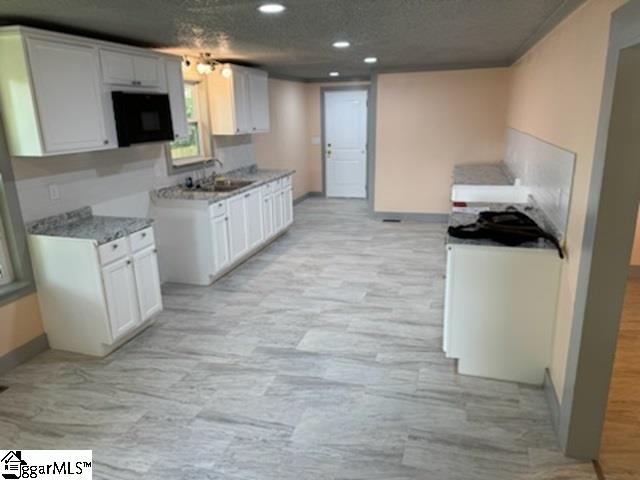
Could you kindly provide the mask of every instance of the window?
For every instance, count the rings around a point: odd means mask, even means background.
[[[189,127],[189,137],[177,140],[170,144],[170,155],[173,166],[182,166],[201,162],[209,156],[208,150],[205,145],[206,119],[206,104],[201,96],[201,87],[199,83],[186,82],[184,86],[186,110]]]

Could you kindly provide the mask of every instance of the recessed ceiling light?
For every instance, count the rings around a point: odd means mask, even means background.
[[[364,57],[364,62],[368,64],[372,64],[377,63],[378,60],[377,57],[366,57],[365,59]]]
[[[337,41],[333,43],[333,47],[338,48],[346,48],[350,46],[350,42],[346,41]]]
[[[283,12],[286,8],[283,5],[275,3],[268,3],[260,6],[258,8],[259,11],[266,14],[275,14]]]
[[[331,72],[330,71],[329,76],[334,77],[338,77],[340,75],[339,72],[337,72],[333,71],[335,72]]]

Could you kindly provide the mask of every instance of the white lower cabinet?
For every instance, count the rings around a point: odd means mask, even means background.
[[[163,308],[162,302],[160,281],[157,258],[157,251],[154,245],[133,254],[133,264],[140,315],[142,321],[149,319]]]
[[[120,338],[138,324],[141,318],[138,303],[136,288],[136,281],[132,264],[132,260],[128,258],[123,258],[103,268],[102,272],[106,301],[113,340]]]
[[[447,269],[445,301],[444,346],[447,356],[458,360],[458,372],[462,374],[539,385],[543,383],[545,371],[551,360],[553,336],[559,282],[562,263],[555,249],[529,248],[475,245],[454,245],[447,245]]]
[[[211,219],[212,241],[213,274],[216,274],[226,268],[230,263],[229,238],[229,217],[224,214]]]
[[[255,189],[244,194],[244,198],[247,227],[247,233],[248,249],[254,249],[263,243],[264,239],[262,208],[260,197],[260,189]]]
[[[243,256],[248,251],[247,220],[244,196],[236,196],[228,200],[229,233],[230,257],[232,262]]]
[[[281,231],[284,227],[284,206],[283,208],[284,198],[281,190],[279,190],[274,192],[273,197],[273,220],[274,232],[277,233]]]
[[[207,201],[189,200],[177,200],[154,198],[153,208],[155,221],[154,225],[158,233],[158,243],[161,278],[165,281],[198,285],[209,285],[232,268],[256,252],[293,223],[291,176],[264,184],[211,204]]]
[[[262,207],[263,222],[263,226],[264,238],[268,239],[274,234],[273,211],[273,195],[269,192],[263,192]]]
[[[282,203],[283,209],[283,222],[285,228],[289,226],[293,223],[293,193],[291,187],[287,187],[283,192],[283,199]]]
[[[95,240],[37,235],[29,235],[29,243],[45,331],[51,348],[98,356],[105,356],[149,324],[152,316],[162,310],[161,287],[153,228],[148,228],[99,246]]]

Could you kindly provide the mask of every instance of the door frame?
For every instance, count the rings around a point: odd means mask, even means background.
[[[566,455],[585,460],[598,458],[607,407],[609,388],[612,374],[632,245],[640,195],[635,174],[640,174],[640,167],[632,171],[624,161],[626,152],[616,151],[616,146],[629,143],[616,141],[622,129],[618,128],[625,113],[624,108],[613,109],[626,102],[615,103],[615,89],[621,52],[628,47],[640,47],[640,0],[632,0],[615,11],[612,15],[603,89],[588,198],[578,277],[565,374],[562,402],[557,408],[556,428],[561,446]]]
[[[371,167],[374,163],[372,153],[375,142],[375,103],[372,99],[374,93],[372,87],[374,79],[371,83],[359,85],[331,86],[320,87],[321,103],[320,107],[321,113],[321,152],[322,196],[327,198],[326,179],[326,133],[325,125],[326,115],[325,110],[326,106],[325,95],[328,92],[345,91],[367,91],[367,123],[366,156],[365,197],[368,201],[369,205],[372,205],[373,192]]]

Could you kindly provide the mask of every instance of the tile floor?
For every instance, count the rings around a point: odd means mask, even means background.
[[[441,354],[444,266],[444,225],[407,222],[398,224],[369,220],[365,202],[306,199],[295,208],[296,222],[287,234],[210,288],[169,285],[164,290],[165,309],[152,327],[104,360],[49,351],[0,378],[0,383],[11,387],[0,395],[0,448],[92,448],[97,479],[362,480],[434,480],[595,479],[592,467],[565,459],[558,451],[541,389],[456,375],[453,363]]]

